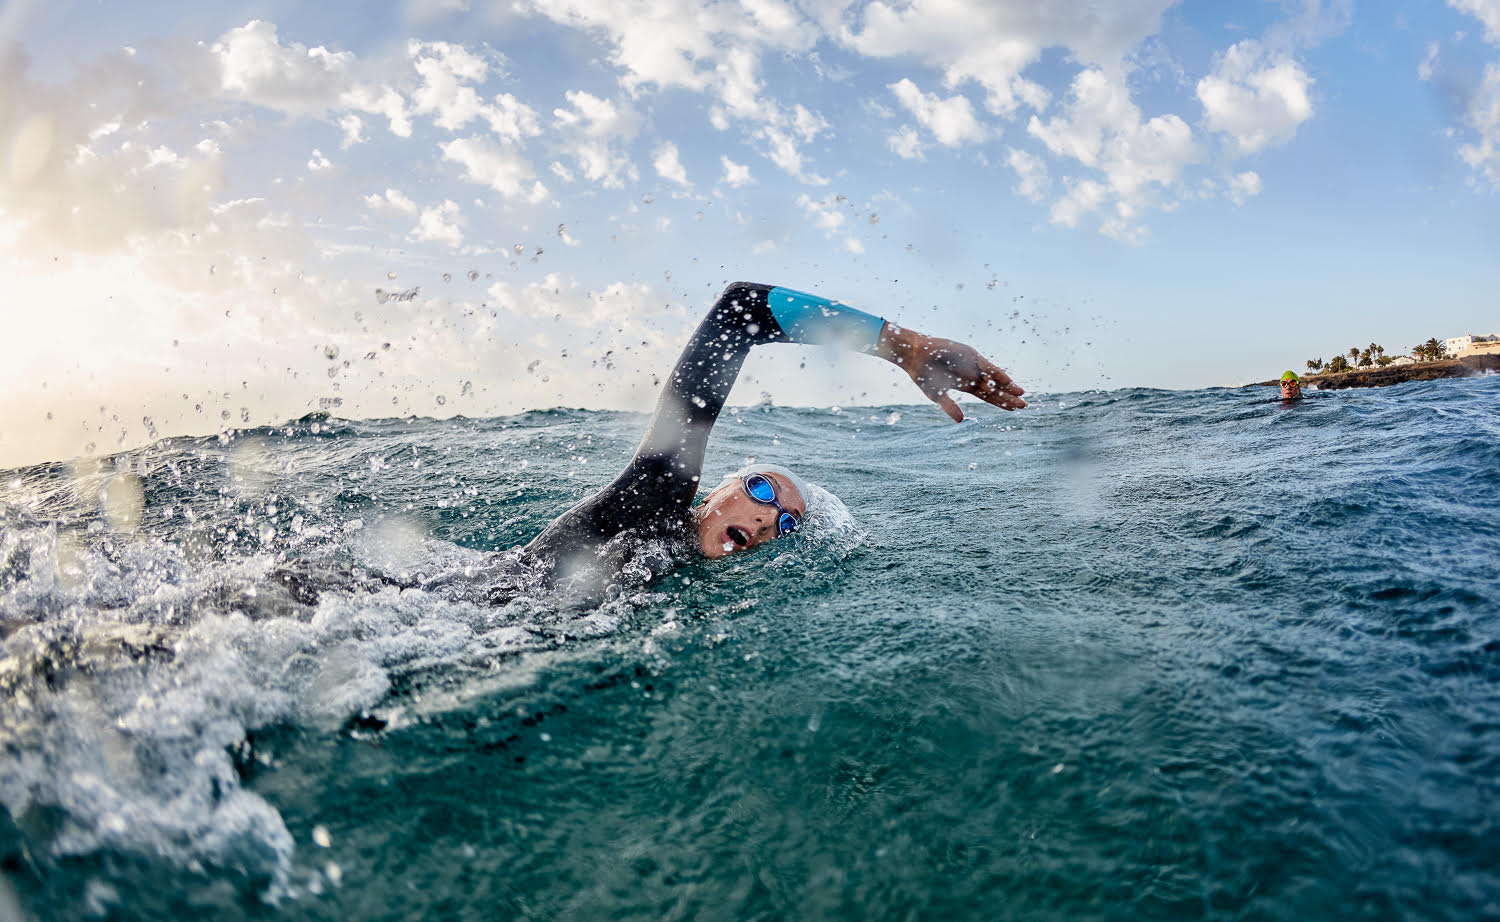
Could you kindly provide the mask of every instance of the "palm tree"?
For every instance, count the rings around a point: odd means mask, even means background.
[[[1359,356],[1359,349],[1356,345],[1348,350],[1349,361],[1353,363],[1357,361]]]
[[[1315,373],[1319,371],[1323,368],[1324,363],[1322,357],[1307,360],[1305,364],[1308,370]]]
[[[1429,339],[1424,345],[1430,358],[1434,360],[1439,360],[1446,357],[1446,352],[1445,345],[1434,337]]]
[[[1361,367],[1369,367],[1372,363],[1371,353],[1368,348],[1358,353],[1358,365]]]
[[[1344,355],[1340,354],[1333,357],[1328,366],[1328,371],[1332,373],[1343,372],[1349,370],[1349,364]]]

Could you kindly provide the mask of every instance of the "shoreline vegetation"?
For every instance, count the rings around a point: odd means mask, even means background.
[[[1301,380],[1304,385],[1326,390],[1365,387],[1380,387],[1409,382],[1467,377],[1487,372],[1500,372],[1500,353],[1491,352],[1448,359],[1422,361],[1401,365],[1374,365],[1363,367],[1348,367],[1344,370],[1332,371],[1327,369],[1302,375]],[[1279,378],[1254,383],[1246,386],[1279,386]]]

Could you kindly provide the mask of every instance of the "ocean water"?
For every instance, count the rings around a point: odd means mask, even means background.
[[[726,413],[712,438],[706,481],[752,457],[789,464],[838,496],[819,527],[746,555],[683,566],[662,580],[627,571],[596,606],[525,589],[498,606],[471,602],[463,587],[618,470],[645,424],[641,415],[559,410],[491,420],[350,422],[323,417],[203,439],[171,439],[105,460],[41,465],[0,476],[0,918],[507,919],[1480,919],[1500,912],[1500,377],[1323,393],[1285,406],[1267,389],[1048,394],[1020,414],[980,408],[956,427],[932,407],[747,409]]]

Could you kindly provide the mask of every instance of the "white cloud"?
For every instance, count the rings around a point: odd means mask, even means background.
[[[976,142],[985,139],[986,131],[976,118],[969,100],[960,94],[944,99],[934,94],[924,94],[908,77],[888,86],[904,107],[944,146],[955,147],[966,142]]]
[[[415,215],[417,211],[417,205],[403,193],[393,188],[387,188],[383,194],[371,194],[364,197],[365,205],[375,212],[393,212],[411,215]]]
[[[366,139],[363,134],[363,120],[357,115],[351,113],[342,117],[339,122],[343,135],[340,144],[340,149],[347,149],[356,144],[364,142]]]
[[[1462,144],[1458,152],[1463,161],[1487,180],[1493,190],[1500,191],[1500,63],[1491,63],[1486,67],[1481,84],[1471,96],[1464,123],[1477,134],[1477,140]]]
[[[635,137],[639,128],[639,120],[633,109],[624,103],[603,99],[583,91],[567,91],[565,97],[572,107],[554,109],[555,125],[572,151],[582,178],[609,188],[621,188],[626,180],[636,181],[638,172],[626,153],[620,148]]]
[[[342,96],[341,103],[350,108],[360,111],[385,117],[390,131],[399,137],[411,137],[413,126],[410,115],[407,111],[404,98],[394,88],[360,85],[351,89]]]
[[[209,48],[222,90],[235,98],[293,116],[325,117],[333,111],[350,110],[384,116],[392,133],[407,138],[413,129],[403,96],[393,87],[362,82],[355,78],[357,59],[351,52],[333,52],[321,46],[310,47],[297,43],[281,44],[275,24],[254,19],[243,26],[228,30]],[[360,123],[340,122],[345,134],[344,147],[361,140]]]
[[[1299,126],[1314,114],[1309,92],[1312,81],[1298,63],[1289,57],[1270,52],[1254,40],[1245,40],[1234,45],[1216,58],[1214,72],[1197,82],[1197,95],[1204,109],[1208,129],[1228,134],[1239,154],[1252,153],[1269,145],[1281,143],[1291,138]]]
[[[1188,125],[1174,113],[1143,120],[1121,79],[1091,68],[1076,76],[1062,114],[1045,122],[1034,116],[1028,122],[1028,132],[1043,142],[1054,155],[1075,160],[1082,166],[1102,172],[1105,183],[1085,179],[1070,183],[1068,193],[1053,207],[1053,221],[1072,228],[1082,216],[1112,198],[1115,215],[1100,226],[1102,231],[1119,239],[1137,238],[1133,228],[1145,208],[1157,203],[1157,190],[1170,191],[1178,184],[1185,168],[1200,159],[1200,152]]]
[[[658,175],[667,180],[685,187],[690,187],[686,172],[679,159],[679,153],[676,145],[670,142],[665,142],[657,148],[653,161],[653,165]]]
[[[1420,80],[1427,81],[1432,78],[1434,66],[1438,59],[1440,52],[1440,43],[1436,41],[1429,41],[1426,47],[1426,52],[1423,59],[1418,66],[1417,73]]]
[[[459,206],[451,200],[444,200],[442,204],[422,209],[417,225],[409,235],[414,240],[439,243],[456,249],[462,244],[463,234],[460,226],[462,219]]]
[[[480,116],[485,107],[476,90],[469,83],[484,81],[487,71],[487,62],[463,47],[445,42],[424,43],[414,40],[408,43],[408,53],[423,82],[411,96],[414,112],[435,115],[434,124],[449,131],[456,131]]]
[[[485,60],[462,46],[444,42],[410,41],[407,50],[423,83],[412,94],[413,112],[434,115],[434,125],[453,132],[476,120],[485,121],[496,135],[510,143],[541,134],[536,112],[510,94],[500,93],[486,103],[471,84],[483,82],[488,77],[489,65]]]
[[[312,156],[307,163],[308,170],[315,173],[331,171],[334,165],[320,150],[315,148],[312,153]]]
[[[1260,175],[1253,171],[1246,171],[1233,176],[1229,183],[1229,194],[1232,201],[1237,205],[1241,204],[1249,198],[1257,195],[1261,192],[1262,184]]]
[[[844,241],[844,245],[847,252],[857,255],[862,254],[866,251],[862,242],[855,238],[851,237],[846,237]]]
[[[753,182],[748,165],[737,164],[726,156],[721,155],[720,160],[724,170],[722,182],[732,187],[736,188]]]
[[[515,151],[480,137],[459,138],[439,146],[444,158],[465,167],[465,179],[491,188],[507,198],[534,203],[542,201],[547,196],[547,189],[535,176],[535,171],[529,161]]]
[[[842,228],[846,220],[846,215],[838,207],[838,200],[821,199],[817,200],[803,193],[797,198],[795,203],[811,220],[812,226],[830,236]]]
[[[767,47],[807,52],[817,39],[817,28],[784,0],[743,0],[739,3],[705,3],[694,0],[624,0],[605,4],[586,0],[530,0],[522,8],[539,13],[563,25],[602,34],[611,48],[610,62],[621,70],[620,84],[634,96],[648,85],[713,93],[730,116],[760,120],[767,118],[766,106],[758,97],[761,88],[757,76],[761,52]]]
[[[1063,48],[1083,64],[1113,67],[1146,38],[1158,31],[1162,13],[1172,5],[1172,0],[1131,0],[1115,3],[1099,3],[1088,0],[1057,0],[1045,4],[988,0],[918,0],[894,6],[884,0],[875,0],[856,13],[840,4],[824,14],[824,24],[841,42],[868,56],[890,58],[914,57],[944,73],[944,85],[953,90],[972,80],[987,91],[986,107],[993,113],[1009,115],[1022,105],[1039,110],[1048,105],[1049,93],[1021,75],[1048,48]]]
[[[1073,82],[1065,113],[1044,122],[1033,115],[1028,124],[1028,132],[1040,140],[1057,156],[1073,158],[1090,167],[1099,166],[1107,139],[1121,130],[1139,123],[1139,113],[1123,83],[1096,69],[1089,69],[1079,73]]]
[[[1456,10],[1474,16],[1484,25],[1486,40],[1492,44],[1500,45],[1500,0],[1448,0],[1448,5]]]
[[[818,174],[804,171],[802,155],[795,138],[779,128],[767,126],[758,133],[759,138],[769,147],[765,155],[777,166],[790,175],[810,185],[826,185],[828,180]]]
[[[887,136],[887,145],[895,153],[904,159],[923,159],[923,147],[919,134],[913,126],[904,125],[896,131]]]
[[[1081,180],[1072,183],[1064,197],[1054,204],[1051,214],[1053,222],[1073,228],[1084,214],[1095,211],[1108,197],[1108,188],[1101,183],[1091,180]]]
[[[1458,147],[1459,157],[1489,185],[1491,191],[1500,191],[1500,60],[1487,64],[1478,86],[1469,91],[1462,122],[1472,136]],[[1500,47],[1500,0],[1449,0],[1449,6],[1478,18],[1484,26],[1485,40]]]
[[[292,114],[320,115],[338,104],[341,98],[354,84],[349,72],[354,56],[347,52],[331,52],[321,46],[310,48],[299,43],[280,44],[275,24],[253,19],[244,26],[229,30],[211,47],[219,62],[221,86],[227,91],[249,102]]]
[[[1033,202],[1041,201],[1051,186],[1046,165],[1040,158],[1028,152],[1015,148],[1009,148],[1006,161],[1017,174],[1018,182],[1013,190]]]
[[[755,146],[768,145],[771,162],[806,183],[821,184],[827,181],[806,167],[800,147],[829,129],[824,117],[800,104],[787,108],[765,96],[759,69],[767,49],[785,53],[806,53],[820,37],[819,28],[787,0],[741,0],[737,3],[696,0],[625,0],[615,3],[598,3],[591,0],[524,0],[519,9],[543,15],[562,25],[602,36],[610,48],[609,61],[619,69],[619,83],[631,98],[639,97],[650,87],[701,92],[716,100],[708,109],[709,122],[718,130],[726,130],[738,120]],[[580,146],[579,170],[607,186],[618,186],[623,167],[618,154],[594,141]]]
[[[804,143],[810,142],[820,135],[828,131],[830,126],[822,116],[807,109],[802,104],[798,104],[793,107],[789,121],[791,130],[797,134]]]
[[[483,109],[481,113],[494,132],[503,139],[515,142],[528,137],[535,137],[541,133],[536,112],[510,94],[501,93],[494,96],[490,104]]]

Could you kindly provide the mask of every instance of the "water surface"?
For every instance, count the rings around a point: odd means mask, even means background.
[[[0,901],[32,918],[910,919],[1475,919],[1500,912],[1500,377],[1322,394],[1285,406],[1267,389],[1064,394],[1012,415],[981,408],[958,427],[930,407],[741,410],[725,414],[711,442],[707,481],[753,456],[794,466],[841,497],[848,513],[756,553],[683,567],[664,580],[622,578],[603,605],[572,609],[538,589],[501,606],[476,605],[450,590],[615,474],[640,437],[641,415],[563,410],[495,420],[352,422],[319,418],[211,439],[174,439],[95,463],[59,463],[0,474],[0,805]],[[287,583],[285,573],[332,574],[320,588]]]

